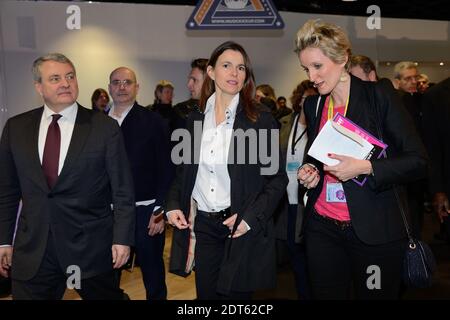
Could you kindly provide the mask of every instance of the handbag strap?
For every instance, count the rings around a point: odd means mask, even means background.
[[[371,88],[371,92],[370,97],[372,109],[375,115],[375,121],[378,137],[383,142],[383,136],[382,136],[380,116],[377,100],[376,90],[376,85],[372,83]],[[403,222],[406,230],[407,236],[410,242],[413,242],[413,238],[411,234],[411,230],[408,222],[406,216],[405,207],[402,202],[399,195],[396,185],[393,185],[393,189],[396,199],[398,206],[400,210]],[[387,152],[386,155],[387,158]]]

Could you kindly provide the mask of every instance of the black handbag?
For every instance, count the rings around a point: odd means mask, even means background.
[[[436,263],[435,258],[431,250],[427,244],[419,240],[412,237],[410,228],[406,216],[405,207],[401,201],[396,187],[394,184],[393,188],[407,234],[408,242],[403,262],[403,282],[410,287],[424,288],[432,286],[432,276],[436,268]],[[375,113],[376,125],[377,132],[380,140],[383,140],[382,135],[379,111],[377,107],[376,90],[375,84],[374,86],[373,84],[371,97],[372,101],[372,109]]]
[[[407,221],[403,206],[400,200],[396,187],[394,187],[394,191],[402,216],[408,238],[408,243],[403,263],[403,280],[405,284],[410,287],[423,288],[430,287],[432,284],[432,277],[436,267],[436,263],[435,258],[429,246],[425,243],[412,237],[409,225]]]

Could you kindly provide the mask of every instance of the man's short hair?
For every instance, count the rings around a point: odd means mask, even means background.
[[[203,58],[199,58],[191,61],[191,67],[192,69],[197,68],[202,71],[203,74],[207,73],[206,72],[207,67],[208,59]]]
[[[416,69],[417,71],[417,67],[416,64],[410,61],[401,61],[394,66],[394,78],[400,80],[402,75],[401,74],[402,71],[408,69]]]
[[[33,63],[32,68],[32,72],[34,81],[39,82],[43,81],[42,80],[40,69],[40,67],[44,62],[49,61],[53,61],[57,62],[71,65],[76,75],[76,71],[73,62],[64,55],[60,53],[50,53],[36,59]]]
[[[369,57],[362,55],[355,55],[351,57],[350,64],[351,67],[359,66],[364,72],[364,73],[368,75],[373,70],[376,74],[376,68],[374,63]]]

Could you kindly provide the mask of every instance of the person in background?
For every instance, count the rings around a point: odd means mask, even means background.
[[[417,89],[419,93],[424,94],[427,89],[429,88],[429,84],[430,82],[428,76],[425,74],[419,74],[418,78],[417,79]]]
[[[93,93],[91,97],[91,102],[92,110],[99,111],[103,113],[107,114],[109,110],[109,100],[110,102],[109,96],[107,91],[101,88],[97,88]]]
[[[146,292],[146,299],[151,300],[165,300],[167,296],[167,290],[165,280],[165,270],[163,258],[165,239],[164,200],[173,175],[172,168],[170,164],[170,155],[167,125],[159,114],[150,111],[137,103],[136,99],[139,89],[139,85],[134,71],[126,67],[118,67],[110,73],[109,89],[113,102],[109,115],[119,123],[124,139],[125,145],[133,176],[136,206],[136,213],[135,247],[137,258],[142,274]]]
[[[108,117],[83,107],[76,102],[78,95],[78,84],[74,64],[66,57],[58,52],[36,58],[32,68],[36,91],[43,99],[45,105],[9,119],[5,125],[0,143],[0,274],[7,277],[11,269],[13,299],[26,299],[53,300],[62,298],[66,288],[68,277],[78,271],[81,282],[76,290],[84,300],[123,300],[124,296],[117,280],[115,269],[121,268],[129,258],[130,246],[134,244],[135,219],[133,181],[121,132],[117,123]],[[20,199],[23,203],[13,244],[13,240]]]
[[[178,128],[183,128],[183,120],[177,113],[172,106],[172,103],[174,87],[170,81],[165,80],[161,80],[157,85],[154,92],[155,97],[154,104],[147,107],[152,111],[156,112],[164,118],[166,123],[169,128],[169,139],[170,139],[172,132]]]
[[[318,20],[309,20],[297,32],[296,47],[302,67],[319,92],[319,96],[310,96],[305,100],[304,109],[306,118],[308,141],[305,152],[309,150],[322,127],[338,112],[374,136],[379,136],[376,128],[378,122],[384,142],[388,145],[386,158],[363,160],[339,154],[328,153],[329,158],[337,161],[336,165],[326,165],[307,155],[302,166],[298,169],[298,178],[303,190],[307,190],[307,199],[305,211],[305,241],[309,274],[311,281],[313,299],[348,299],[352,290],[356,299],[398,299],[403,263],[407,241],[405,229],[393,186],[424,177],[427,169],[427,158],[425,150],[409,116],[397,96],[383,93],[374,83],[361,80],[349,74],[351,45],[345,32],[338,26]],[[377,266],[378,273],[377,280],[370,282],[368,271]],[[363,185],[356,184],[352,179],[361,176],[367,179]],[[399,185],[399,193],[403,198],[404,192]],[[376,102],[372,102],[371,96],[376,96]]]
[[[273,139],[272,134],[277,125],[270,113],[261,110],[254,100],[254,78],[251,64],[246,52],[239,44],[229,41],[218,46],[212,53],[207,66],[207,77],[203,85],[199,112],[194,111],[188,119],[186,127],[198,148],[191,150],[189,159],[178,166],[176,178],[173,183],[166,201],[167,221],[175,227],[171,253],[171,272],[186,276],[195,264],[197,299],[250,299],[254,291],[260,288],[274,288],[276,279],[275,237],[272,216],[278,202],[285,190],[287,179],[280,162],[278,145],[272,146],[270,151],[273,167],[267,173],[268,165],[262,164],[256,141],[248,142],[241,134],[254,135],[259,141],[259,145],[270,145]],[[193,130],[199,125],[204,131]]]
[[[394,66],[394,87],[398,90],[402,92],[408,93],[411,95],[417,92],[417,82],[419,75],[416,64],[410,61],[401,61]]]
[[[263,98],[269,98],[276,102],[276,98],[274,89],[269,85],[267,84],[261,84],[256,87],[255,94],[255,100],[260,103],[260,99]]]
[[[201,90],[206,74],[207,59],[201,58],[196,58],[191,63],[191,70],[188,77],[187,87],[190,93],[190,99],[185,101],[181,102],[174,106],[174,108],[178,115],[185,120],[192,111],[198,109],[198,106],[201,93]]]
[[[418,90],[418,80],[420,76],[415,63],[407,61],[398,62],[394,67],[394,74],[395,82],[398,88],[397,92],[401,99],[406,109],[412,117],[417,131],[423,142],[423,116],[422,105],[423,95]],[[426,179],[422,179],[413,181],[407,185],[409,211],[411,215],[411,226],[413,235],[417,238],[421,240],[421,233],[423,225],[425,208],[425,195],[427,188],[427,183]]]
[[[306,121],[303,109],[303,104],[306,98],[310,95],[316,95],[317,91],[309,80],[304,80],[295,88],[292,94],[291,101],[294,112],[280,119],[280,147],[283,158],[283,162],[289,181],[286,192],[279,205],[277,212],[275,223],[278,239],[286,241],[290,259],[293,268],[297,293],[300,299],[310,299],[309,280],[307,276],[305,251],[302,237],[302,229],[304,214],[304,209],[302,201],[302,197],[299,193],[297,174],[297,170],[303,161],[304,155],[304,151],[308,138],[306,132]]]
[[[377,82],[378,78],[375,65],[369,57],[361,55],[355,55],[351,57],[350,64],[350,68],[349,72],[353,75],[359,78],[364,81],[368,81]]]
[[[277,108],[287,108],[286,99],[284,96],[279,96],[277,99]]]
[[[433,208],[439,220],[441,228],[440,233],[435,235],[439,240],[443,240],[450,243],[450,217],[449,219],[450,207],[449,203],[450,195],[450,132],[449,128],[450,118],[450,78],[448,78],[433,86],[427,90],[422,101],[423,107],[424,134],[425,144],[429,153],[430,161],[429,189],[432,200]]]

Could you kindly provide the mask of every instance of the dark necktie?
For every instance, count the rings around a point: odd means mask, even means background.
[[[58,121],[62,116],[58,114],[53,114],[52,117],[53,118],[51,124],[49,125],[44,149],[42,165],[45,177],[46,177],[49,188],[52,189],[56,182],[58,175],[59,158],[60,152],[61,136]]]

